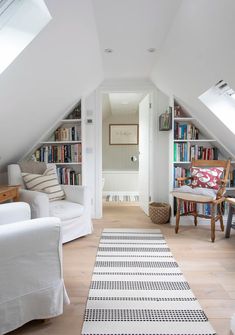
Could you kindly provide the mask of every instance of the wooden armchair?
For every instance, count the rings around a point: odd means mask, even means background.
[[[186,177],[176,178],[180,187],[172,192],[172,194],[177,200],[177,207],[175,233],[178,233],[179,228],[180,216],[185,215],[194,215],[194,223],[197,227],[197,217],[201,217],[210,219],[211,225],[211,241],[215,242],[215,222],[219,219],[221,230],[224,231],[224,228],[222,212],[222,203],[225,199],[224,194],[226,190],[226,183],[228,178],[230,166],[230,160],[225,161],[223,160],[195,160],[193,159],[191,163],[191,177]],[[210,213],[209,215],[198,213],[197,204],[209,204],[210,208]],[[182,214],[180,213],[181,203],[184,202],[189,202],[193,204],[192,209]],[[184,185],[187,180],[189,181],[189,185]]]

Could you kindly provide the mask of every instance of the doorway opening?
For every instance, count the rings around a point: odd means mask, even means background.
[[[150,133],[149,129],[150,113],[150,95],[145,93],[135,92],[122,92],[108,92],[102,94],[102,201],[103,207],[112,205],[139,206],[148,214],[149,192],[149,164]]]

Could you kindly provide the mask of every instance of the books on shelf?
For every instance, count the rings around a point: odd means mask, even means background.
[[[199,138],[199,129],[192,124],[191,123],[187,123],[183,124],[178,122],[174,122],[174,139],[179,140],[194,140]]]
[[[220,152],[217,147],[211,145],[211,143],[216,141],[212,139],[204,137],[205,130],[201,129],[199,122],[195,123],[194,120],[186,110],[175,100],[173,108],[174,112],[173,127],[173,162],[172,166],[173,170],[172,176],[173,178],[171,187],[176,188],[181,186],[175,178],[190,176],[190,170],[189,165],[192,159],[199,160],[218,160]],[[186,214],[195,211],[195,203],[184,201],[181,202],[180,214]],[[235,187],[235,169],[234,166],[230,173],[227,185],[227,190],[229,195],[233,195],[232,193]],[[205,204],[197,204],[197,209],[198,213],[209,217],[211,211],[210,204]],[[177,203],[176,198],[170,199],[173,209],[172,213],[176,214],[177,208]],[[225,216],[227,212],[227,202],[223,203]],[[186,181],[185,184],[188,184],[192,181]]]
[[[36,150],[35,155],[35,159],[38,161],[49,163],[81,163],[82,161],[82,147],[81,143],[77,143],[75,144],[53,145],[45,145]]]
[[[228,181],[227,187],[235,187],[235,169],[234,169],[230,171]]]
[[[41,146],[34,152],[34,157],[36,161],[56,164],[56,166],[59,182],[66,185],[81,185],[84,180],[82,176],[83,170],[82,147],[82,138],[83,134],[82,131],[83,127],[82,120],[81,99],[64,119],[60,120],[60,126],[54,131],[50,133],[47,141],[41,142]]]
[[[174,169],[174,178],[173,187],[175,188],[180,187],[179,182],[175,179],[182,177],[189,177],[190,175],[190,169],[187,169],[179,166],[175,166]],[[187,183],[188,182],[184,183],[187,184]]]
[[[205,147],[198,145],[191,145],[193,144],[182,142],[184,143],[179,143],[175,142],[174,145],[174,162],[184,162],[191,161],[193,158],[197,160],[203,159],[201,160],[217,160],[218,158],[218,149],[215,147]]]
[[[65,167],[57,167],[57,173],[59,181],[60,184],[69,185],[82,185],[82,177],[80,172],[76,172],[75,170]]]
[[[189,212],[194,212],[197,207],[197,213],[202,215],[209,216],[211,215],[211,211],[210,204],[208,203],[197,203],[197,206],[195,203],[191,202],[182,201],[180,207],[180,213],[181,215],[185,214]],[[227,212],[227,206],[225,202],[224,207],[222,210],[225,215]],[[176,214],[177,210],[177,204],[175,200],[174,209],[174,214]]]
[[[81,141],[81,125],[75,125],[77,126],[69,127],[61,127],[57,129],[54,133],[54,141]]]
[[[66,119],[81,119],[81,101],[79,101],[77,105],[76,105],[72,111],[67,117]]]

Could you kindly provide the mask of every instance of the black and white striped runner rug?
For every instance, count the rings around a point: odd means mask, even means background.
[[[104,229],[99,245],[83,323],[82,335],[211,335],[215,333],[204,312],[193,294],[178,265],[171,253],[159,229]]]
[[[139,195],[126,195],[122,194],[124,195],[108,195],[104,197],[106,198],[104,198],[106,202],[139,202]]]

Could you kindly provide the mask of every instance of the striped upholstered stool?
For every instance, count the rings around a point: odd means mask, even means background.
[[[235,229],[235,223],[232,222],[233,216],[233,214],[235,210],[235,198],[226,198],[226,200],[229,204],[229,209],[227,223],[225,235],[226,238],[229,238],[230,236],[230,234],[231,228]]]

